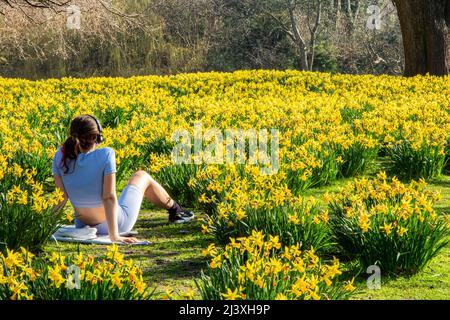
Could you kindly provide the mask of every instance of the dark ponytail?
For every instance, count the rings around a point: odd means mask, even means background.
[[[92,148],[96,141],[99,132],[97,124],[91,116],[87,115],[82,115],[84,116],[79,116],[72,120],[69,131],[69,136],[63,144],[61,149],[62,155],[61,163],[64,168],[64,173],[67,174],[69,169],[69,161],[74,160],[76,161],[78,154],[85,150]]]

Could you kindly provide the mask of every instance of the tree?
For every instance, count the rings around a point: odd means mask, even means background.
[[[31,79],[70,76],[82,77],[93,76],[124,76],[154,73],[165,73],[181,69],[191,71],[192,56],[197,57],[178,45],[167,40],[165,27],[161,17],[147,9],[147,2],[123,0],[78,0],[69,2],[53,0],[46,1],[0,0],[0,75],[10,77],[23,77]],[[76,21],[68,19],[72,16],[68,9],[71,3],[75,3],[79,10],[81,26],[76,27]],[[173,60],[169,60],[173,56],[177,57]]]
[[[290,30],[286,5],[286,0],[213,0],[205,0],[216,4],[217,26],[216,31],[212,34],[211,49],[208,53],[208,65],[206,70],[231,71],[239,69],[286,69],[298,67],[300,63],[298,53],[294,43],[286,33],[285,26]],[[267,12],[277,17],[274,20]]]
[[[449,74],[450,68],[450,0],[393,0],[396,6],[399,18],[402,33],[405,59],[405,75],[410,76],[429,73],[433,75],[444,75]]]
[[[282,18],[277,16],[269,9],[264,10],[268,15],[276,21],[293,42],[298,52],[300,69],[303,70],[313,70],[317,38],[321,24],[322,14],[322,0],[307,1],[293,0],[285,0],[285,5],[288,16],[289,23],[285,23]],[[301,18],[303,15],[308,31],[301,30]]]
[[[50,9],[56,13],[65,12],[72,1],[70,0],[0,0],[0,15],[5,15],[6,9],[17,9],[21,11],[25,16],[31,20],[33,20],[32,16],[28,14],[26,10],[27,8],[44,9]],[[120,17],[129,19],[134,18],[140,17],[142,15],[137,13],[129,14],[123,12],[113,5],[111,0],[97,0],[95,1],[107,11]]]
[[[295,12],[298,3],[294,0],[289,0],[288,8],[291,27],[292,31],[287,33],[293,40],[296,44],[299,50],[300,56],[300,65],[303,70],[312,70],[314,62],[316,45],[317,35],[319,27],[321,23],[322,8],[322,4],[321,0],[317,0],[316,3],[317,7],[316,8],[314,23],[312,24],[309,23],[310,12],[308,12],[308,19],[309,39],[309,44],[307,44],[305,39],[301,35],[299,30],[298,21],[296,17]]]

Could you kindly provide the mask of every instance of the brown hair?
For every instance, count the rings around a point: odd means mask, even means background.
[[[90,149],[96,142],[97,137],[100,133],[96,122],[92,116],[88,115],[84,115],[76,117],[72,120],[69,131],[69,136],[64,143],[61,150],[62,154],[61,164],[65,169],[64,173],[67,174],[69,168],[68,165],[68,160],[76,160],[78,154],[84,150]]]

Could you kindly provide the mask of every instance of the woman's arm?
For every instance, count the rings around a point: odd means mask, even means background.
[[[55,184],[58,189],[63,193],[63,200],[54,207],[53,211],[55,212],[59,212],[65,205],[67,203],[68,197],[67,193],[66,193],[62,179],[59,175],[54,175]]]
[[[103,189],[103,201],[110,239],[114,242],[125,242],[130,243],[137,242],[136,238],[132,238],[120,237],[118,229],[118,219],[117,215],[118,209],[118,203],[116,193],[116,177],[115,172],[104,176]]]
[[[105,209],[105,213],[109,231],[109,235],[111,240],[115,241],[119,237],[117,212],[118,206],[115,184],[116,184],[115,173],[104,175],[103,190],[103,204]]]

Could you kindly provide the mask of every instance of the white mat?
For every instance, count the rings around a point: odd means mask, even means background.
[[[92,227],[87,226],[83,228],[77,228],[73,225],[66,225],[61,227],[52,235],[51,239],[55,241],[88,244],[97,244],[108,245],[113,243],[110,239],[108,235],[102,236],[96,236],[97,229]],[[130,244],[132,245],[148,245],[151,243],[145,240],[135,243]],[[129,232],[120,234],[122,236],[134,236],[138,233],[134,231]],[[116,243],[119,244],[126,244],[124,243]]]

